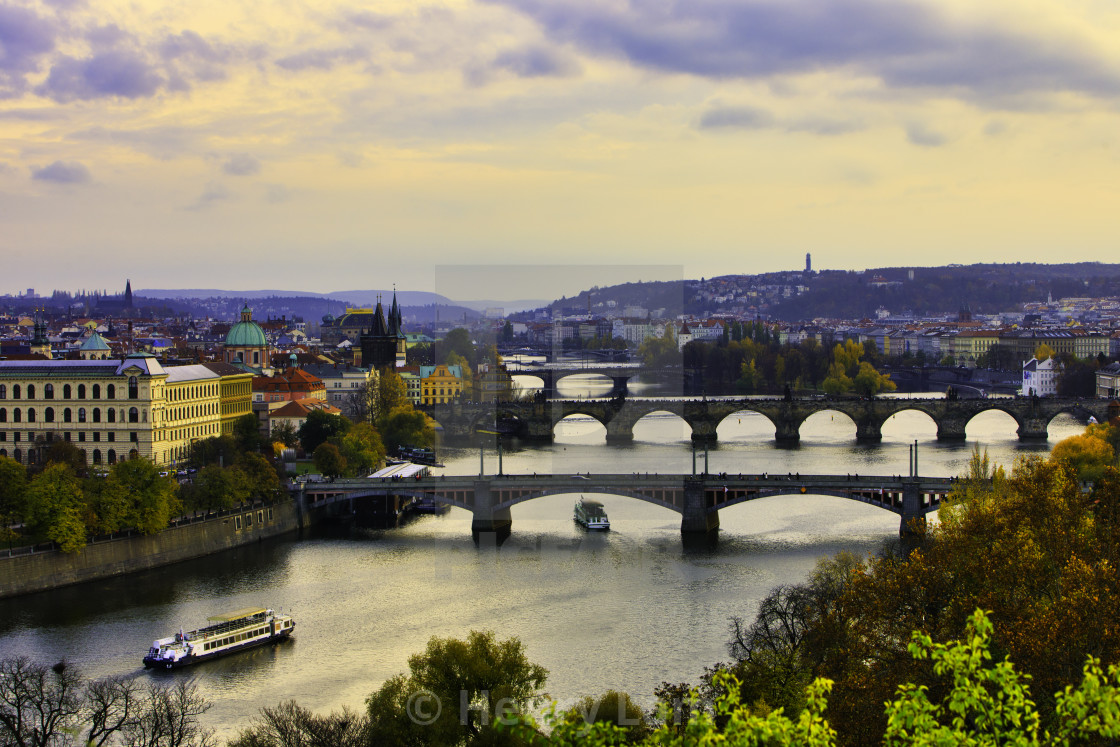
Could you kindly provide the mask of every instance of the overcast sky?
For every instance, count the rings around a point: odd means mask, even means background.
[[[1120,4],[1111,0],[493,0],[488,2],[161,0],[114,2],[0,0],[0,291],[94,288],[149,287],[291,288],[317,291],[388,286],[473,298],[470,286],[455,294],[448,266],[517,264],[588,268],[589,287],[597,265],[671,267],[688,277],[801,268],[809,251],[816,269],[987,261],[1117,261],[1120,220]],[[520,272],[509,299],[570,294],[568,273]]]

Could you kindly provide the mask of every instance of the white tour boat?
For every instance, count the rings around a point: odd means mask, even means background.
[[[154,641],[147,655],[143,660],[145,667],[174,669],[250,648],[286,639],[291,636],[295,623],[292,616],[274,613],[270,608],[248,608],[226,614],[209,617],[207,627],[185,633],[181,630],[175,635]]]
[[[586,529],[609,530],[611,525],[601,502],[587,499],[581,496],[574,509],[574,520]]]

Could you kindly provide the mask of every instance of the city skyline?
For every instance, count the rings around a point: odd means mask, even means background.
[[[136,287],[292,288],[323,292],[361,286],[447,292],[454,266],[506,267],[520,285],[516,297],[558,297],[571,291],[557,273],[535,273],[520,267],[663,267],[684,278],[801,269],[808,251],[817,269],[984,262],[1108,261],[1115,255],[1115,232],[1120,14],[1107,2],[886,3],[874,0],[652,4],[522,0],[356,5],[116,4],[79,2],[0,3],[0,243],[9,293],[29,287],[116,289],[126,275]]]

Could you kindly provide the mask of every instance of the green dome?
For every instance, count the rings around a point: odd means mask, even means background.
[[[251,311],[246,305],[241,312],[241,320],[232,326],[225,340],[225,346],[242,347],[266,347],[267,343],[264,333],[260,326],[251,320]]]

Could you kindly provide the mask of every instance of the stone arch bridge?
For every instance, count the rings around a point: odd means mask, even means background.
[[[855,424],[855,438],[862,441],[881,441],[883,424],[893,415],[908,410],[926,413],[936,425],[938,440],[965,440],[967,423],[982,412],[1003,411],[1015,420],[1019,439],[1047,439],[1050,420],[1065,412],[1086,421],[1091,416],[1103,423],[1120,408],[1107,400],[1070,398],[999,398],[956,400],[945,399],[861,398],[760,399],[742,398],[695,399],[683,398],[615,398],[585,400],[557,399],[540,402],[454,403],[421,408],[443,427],[444,437],[453,441],[468,440],[481,431],[500,433],[528,440],[551,441],[556,423],[571,415],[591,416],[606,428],[608,442],[633,441],[633,427],[642,417],[659,411],[678,415],[691,427],[693,441],[714,442],[719,423],[736,412],[755,412],[766,416],[775,427],[775,441],[794,444],[800,439],[799,428],[810,415],[831,410],[848,415]]]
[[[493,533],[503,540],[512,527],[510,509],[517,504],[549,495],[586,493],[625,496],[657,505],[680,514],[682,535],[710,534],[719,528],[718,511],[756,499],[784,495],[830,495],[870,504],[900,515],[900,534],[905,535],[928,513],[937,509],[953,487],[953,478],[832,475],[719,475],[635,474],[564,475],[436,476],[402,480],[371,478],[347,479],[324,483],[301,483],[291,489],[299,495],[304,511],[320,510],[353,515],[359,502],[372,499],[401,501],[429,499],[473,512],[472,535]]]

